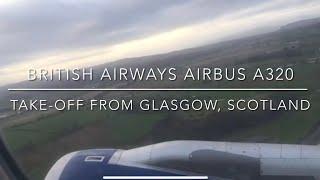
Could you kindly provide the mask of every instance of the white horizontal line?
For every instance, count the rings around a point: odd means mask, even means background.
[[[308,91],[308,89],[306,88],[9,88],[8,91]]]
[[[186,179],[191,180],[203,180],[208,179],[208,176],[103,176],[103,179],[106,180],[122,180],[126,179],[131,180],[135,180],[140,179],[145,180],[150,179],[155,180],[159,180],[163,179],[168,180],[182,180]]]

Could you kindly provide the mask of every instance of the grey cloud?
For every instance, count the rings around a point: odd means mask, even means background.
[[[138,32],[130,32],[130,27],[134,27],[134,23],[145,20],[151,14],[176,4],[182,4],[188,2],[183,0],[175,1],[166,0],[162,1],[135,0],[137,1],[128,0],[123,1],[90,1],[86,1],[74,3],[60,1],[28,1],[28,4],[24,4],[19,6],[14,9],[0,11],[0,51],[2,58],[1,65],[8,62],[13,62],[12,59],[19,60],[20,56],[35,53],[49,51],[56,49],[67,49],[76,48],[94,45],[115,43],[119,41],[126,40]]]
[[[226,14],[255,6],[269,1],[263,2],[259,0],[234,0],[230,1],[218,0],[161,0],[157,1],[149,0],[116,0],[112,1],[98,0],[62,0],[58,1],[42,0],[31,0],[11,8],[0,8],[0,52],[1,56],[0,65],[5,65],[25,60],[28,56],[52,51],[67,50],[105,45],[111,45],[116,43],[143,37],[151,35],[155,33],[166,31],[179,27],[210,20]],[[302,1],[296,1],[294,3],[301,3]],[[270,7],[273,8],[282,8],[280,7]]]

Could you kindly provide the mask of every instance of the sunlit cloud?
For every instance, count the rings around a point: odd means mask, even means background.
[[[11,6],[16,4],[20,2],[22,0],[1,0],[0,2],[0,6]]]

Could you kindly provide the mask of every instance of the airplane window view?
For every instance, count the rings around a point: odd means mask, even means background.
[[[316,0],[213,0],[76,0],[0,0],[0,180],[34,180],[171,179],[254,180],[320,180],[320,1]]]

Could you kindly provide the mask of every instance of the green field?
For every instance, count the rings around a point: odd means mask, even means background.
[[[31,146],[38,145],[42,144],[64,135],[84,126],[87,124],[100,119],[107,115],[106,114],[83,111],[73,112],[69,112],[61,113],[57,113],[57,115],[52,116],[43,118],[27,124],[15,126],[5,129],[4,130],[5,138],[9,146],[12,151],[17,151],[27,146]]]
[[[31,123],[11,127],[4,130],[5,138],[7,143],[12,151],[18,151],[29,146],[37,146],[62,137],[82,128],[91,123],[98,121],[104,121],[105,127],[109,130],[112,135],[110,139],[116,143],[131,143],[149,133],[155,123],[166,117],[166,113],[156,113],[136,114],[132,113],[132,114],[109,112],[104,112],[100,111],[96,112],[90,111],[72,111],[70,112],[59,113],[56,115],[43,118]]]
[[[110,112],[75,111],[73,112],[66,112],[57,114],[49,117],[45,117],[34,122],[8,128],[4,130],[5,139],[11,150],[17,155],[26,153],[26,151],[30,151],[41,148],[49,142],[53,142],[64,137],[76,132],[80,131],[87,126],[99,126],[98,130],[101,136],[99,140],[103,145],[103,141],[107,142],[106,144],[112,144],[116,146],[124,146],[128,144],[134,145],[150,133],[155,124],[167,117],[167,113],[132,113],[128,114],[124,113]],[[32,179],[42,179],[52,162],[54,162],[56,157],[47,156],[40,161],[36,162],[37,166],[32,168],[26,167],[25,169]],[[65,150],[60,149],[60,154],[66,154]],[[90,139],[90,134],[84,134],[83,137],[87,135]]]

